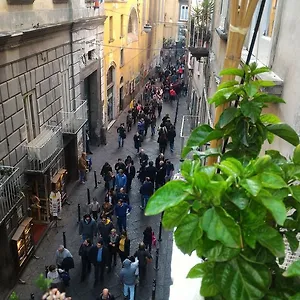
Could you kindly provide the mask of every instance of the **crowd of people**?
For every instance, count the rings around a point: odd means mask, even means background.
[[[89,210],[83,217],[79,224],[79,232],[81,243],[77,254],[81,257],[81,282],[85,281],[93,266],[94,272],[94,286],[96,287],[118,264],[118,256],[122,267],[119,276],[124,288],[123,292],[126,299],[134,300],[136,284],[142,285],[146,282],[147,265],[152,259],[151,252],[156,243],[156,237],[150,225],[146,227],[137,248],[131,251],[132,246],[127,231],[127,220],[133,208],[130,202],[132,183],[136,177],[140,182],[139,190],[140,196],[140,209],[144,210],[153,192],[171,179],[174,173],[174,164],[164,156],[168,146],[173,153],[176,134],[175,127],[172,123],[169,115],[161,116],[163,101],[174,101],[184,89],[182,78],[184,71],[184,65],[177,61],[177,66],[168,65],[167,68],[158,72],[158,79],[151,78],[144,88],[143,101],[133,101],[126,117],[126,123],[121,123],[117,130],[119,148],[124,147],[125,135],[136,127],[136,132],[133,137],[134,148],[136,149],[136,157],[127,156],[124,160],[120,157],[113,165],[105,161],[100,173],[104,181],[105,195],[102,203],[95,197],[88,206]],[[74,267],[73,255],[61,244],[56,251],[56,264],[49,267],[47,277],[52,279],[51,287],[63,291],[70,281],[69,270]],[[142,146],[142,145],[150,130],[151,136],[156,138],[159,146],[159,155],[152,160]],[[86,179],[86,171],[90,168],[85,152],[79,160],[80,182],[84,183]],[[98,299],[115,299],[108,289],[104,289]],[[139,167],[137,170],[134,162],[138,160]]]

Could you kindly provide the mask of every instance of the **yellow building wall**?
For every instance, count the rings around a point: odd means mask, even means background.
[[[170,39],[177,40],[178,38],[178,31],[179,11],[179,1],[169,0],[165,0],[165,4],[164,23],[164,38],[166,39]]]
[[[121,110],[126,108],[126,107],[135,95],[135,93],[131,94],[133,85],[136,92],[143,85],[145,77],[148,73],[155,65],[160,63],[160,51],[162,47],[163,35],[163,24],[162,20],[163,16],[162,12],[164,0],[129,0],[126,2],[105,2],[105,11],[107,17],[104,26],[104,54],[105,92],[104,107],[106,124],[108,124],[117,117]],[[111,66],[114,66],[113,99],[113,118],[109,118],[107,89],[108,89],[106,74]],[[128,29],[129,17],[132,10],[136,10],[137,18],[136,36],[133,38],[132,34],[128,34]],[[153,28],[150,33],[144,32],[144,25],[149,22]],[[123,85],[123,107],[120,107],[120,89]],[[121,35],[121,17],[123,14],[123,38]],[[123,65],[121,65],[121,49],[123,49],[124,57]],[[110,17],[113,17],[113,30],[110,29]],[[123,84],[119,83],[123,77]]]

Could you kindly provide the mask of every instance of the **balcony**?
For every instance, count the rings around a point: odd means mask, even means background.
[[[84,125],[87,121],[88,120],[87,111],[87,101],[74,101],[74,111],[63,111],[62,114],[62,133],[67,134],[77,134],[77,133]]]
[[[19,168],[7,166],[0,166],[0,225],[4,221],[6,217],[16,206],[24,196],[22,192],[23,182],[21,179]]]
[[[45,125],[40,134],[26,146],[28,157],[28,166],[26,171],[29,173],[43,173],[50,167],[54,160],[56,160],[59,155],[63,149],[63,144],[61,128],[62,127],[56,126]]]

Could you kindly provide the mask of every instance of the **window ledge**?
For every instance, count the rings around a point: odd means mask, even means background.
[[[223,28],[219,27],[214,29],[216,30],[216,31],[220,38],[221,39],[225,41],[227,41],[228,37],[228,33],[226,32],[225,31]]]
[[[259,74],[256,76],[258,80],[271,81],[274,83],[274,86],[264,88],[264,91],[273,95],[280,96],[282,95],[284,80],[280,78],[277,74],[270,70],[270,72],[263,73]],[[241,60],[241,64],[245,64],[247,58],[248,52],[248,50],[244,48],[242,51]],[[259,61],[253,54],[251,58],[249,63],[256,62],[258,67],[265,67],[265,65],[260,61]]]
[[[24,5],[33,4],[34,2],[34,0],[7,0],[7,3],[10,5]]]

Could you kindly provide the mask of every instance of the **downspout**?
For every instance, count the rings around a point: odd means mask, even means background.
[[[70,37],[71,55],[71,61],[72,69],[71,67],[72,79],[72,84],[73,88],[72,91],[73,105],[72,110],[76,109],[75,100],[75,86],[74,69],[74,59],[73,55],[74,51],[73,44],[74,40],[73,39],[73,34],[74,22],[73,17],[74,19],[73,9],[73,5],[72,0],[70,1],[69,2],[70,7],[69,12],[69,20],[71,24],[70,29]]]

